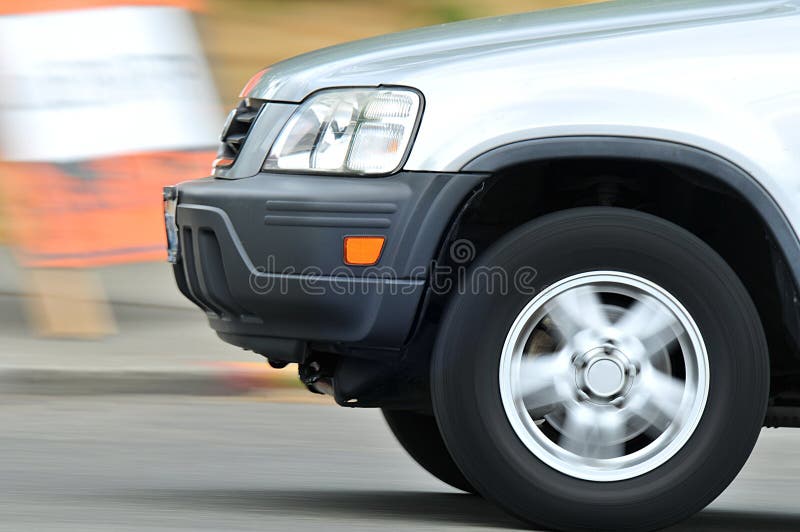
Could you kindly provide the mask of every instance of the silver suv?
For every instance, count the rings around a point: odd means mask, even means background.
[[[458,489],[483,495],[532,525],[563,529],[658,529],[690,516],[718,496],[745,463],[762,427],[800,425],[800,187],[800,0],[740,2],[702,1],[626,1],[432,27],[324,49],[277,64],[253,76],[225,125],[213,176],[164,189],[170,252],[179,289],[202,309],[222,340],[264,355],[274,367],[297,362],[301,378],[311,391],[330,394],[344,407],[380,407],[401,445],[429,472]]]

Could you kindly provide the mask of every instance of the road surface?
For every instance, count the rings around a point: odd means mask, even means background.
[[[279,531],[380,530],[517,529],[520,524],[479,498],[457,493],[431,478],[410,460],[394,442],[377,411],[344,409],[320,404],[296,404],[253,398],[219,398],[117,395],[86,397],[4,396],[0,410],[0,530],[79,530],[83,531],[164,530],[240,530]],[[765,430],[753,458],[739,478],[709,509],[676,530],[800,530],[800,429]]]

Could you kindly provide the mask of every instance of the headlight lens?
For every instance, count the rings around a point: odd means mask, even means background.
[[[405,156],[417,119],[420,106],[420,97],[415,91],[404,89],[335,89],[318,93],[302,104],[286,124],[271,149],[264,164],[264,170],[307,170],[336,173],[381,174],[389,173],[397,169]]]

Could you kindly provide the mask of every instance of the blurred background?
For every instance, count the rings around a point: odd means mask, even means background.
[[[248,79],[261,68],[294,55],[338,43],[421,26],[589,2],[572,0],[189,0],[35,0],[24,2],[0,0],[0,293],[7,295],[2,309],[7,336],[88,339],[104,338],[126,329],[122,311],[112,304],[156,305],[189,308],[173,287],[165,257],[160,195],[162,186],[207,175],[225,114]],[[52,344],[42,344],[41,351],[53,349]],[[209,345],[226,350],[221,341]]]
[[[273,371],[260,356],[226,345],[213,334],[202,314],[178,293],[166,257],[161,194],[163,186],[208,175],[225,114],[250,76],[265,66],[300,53],[346,41],[427,25],[589,2],[563,0],[0,0],[0,428],[1,530],[302,530],[516,528],[520,524],[480,498],[458,494],[429,476],[404,454],[376,410],[339,408],[301,388],[294,367]],[[765,437],[742,475],[713,507],[688,523],[684,529],[799,530],[796,508],[797,448],[792,432],[780,431]]]
[[[207,2],[209,17],[200,20],[199,28],[204,37],[214,76],[218,84],[223,101],[232,102],[247,79],[260,68],[297,54],[343,42],[424,26],[453,22],[467,19],[516,13],[588,3],[592,0],[343,0],[221,0]]]

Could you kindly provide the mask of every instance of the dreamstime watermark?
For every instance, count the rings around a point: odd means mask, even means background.
[[[339,266],[326,273],[319,266],[308,266],[299,270],[290,266],[278,269],[275,255],[268,256],[265,265],[259,266],[250,275],[249,284],[252,291],[258,295],[277,294],[281,295],[302,294],[315,296],[334,295],[408,295],[416,293],[426,285],[434,295],[466,294],[507,295],[511,293],[535,295],[537,291],[535,283],[538,273],[532,266],[522,266],[512,269],[500,266],[472,265],[478,251],[473,242],[465,239],[453,241],[448,250],[448,260],[441,261],[433,260],[429,264],[414,266],[408,274],[402,274],[392,267],[384,266],[357,267]]]

